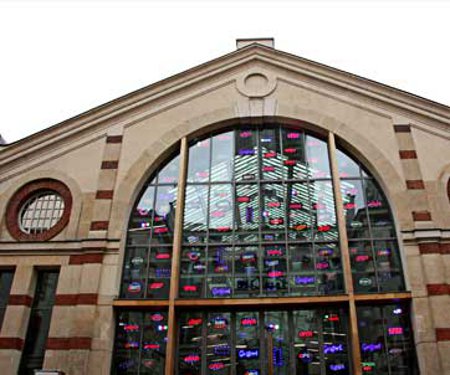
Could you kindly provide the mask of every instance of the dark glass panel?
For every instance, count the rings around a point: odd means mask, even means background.
[[[178,324],[179,328],[178,367],[178,374],[183,375],[187,375],[200,374],[202,361],[202,350],[203,340],[205,340],[205,336],[203,331],[204,323],[204,315],[198,311],[194,313],[185,313],[181,314]]]
[[[265,313],[265,320],[264,324],[265,332],[265,337],[267,344],[267,354],[265,358],[265,366],[268,366],[268,357],[272,355],[273,371],[273,375],[286,375],[290,373],[289,369],[290,360],[289,351],[290,349],[289,340],[290,342],[289,333],[288,311],[283,311],[269,312],[271,311]],[[272,353],[270,353],[270,348],[272,348]]]
[[[290,274],[291,291],[291,295],[314,295],[318,293],[318,288],[317,290],[318,282],[316,268],[316,260],[312,249],[312,245],[308,244],[297,244],[295,245],[290,245],[289,250],[291,263],[290,268],[291,276]]]
[[[343,292],[344,288],[342,271],[341,256],[339,249],[336,243],[316,243],[314,246],[315,264],[318,286],[319,290],[319,294],[333,294]]]
[[[287,257],[285,245],[278,245],[274,244],[272,245],[267,245],[263,246],[263,293],[266,295],[285,295],[288,291],[288,286]]]
[[[361,180],[341,180],[341,190],[345,216],[347,233],[349,239],[356,238],[370,238],[369,226],[363,188]]]
[[[260,329],[259,329],[261,322],[258,314],[254,312],[240,312],[236,314],[236,323],[235,327],[236,331],[236,343],[235,347],[236,353],[236,375],[243,375],[248,374],[253,370],[253,374],[260,374],[261,370],[260,359],[261,359],[260,336]]]
[[[177,187],[173,185],[167,186],[158,186],[156,192],[155,210],[154,215],[151,241],[153,246],[159,244],[172,245],[173,241],[174,222],[175,218]]]
[[[153,215],[154,200],[155,194],[155,187],[150,186],[145,188],[145,190],[132,212],[129,226],[129,230],[141,230],[145,231],[150,229],[152,227]]]
[[[43,365],[47,339],[49,330],[52,313],[52,309],[54,304],[57,284],[59,275],[59,271],[39,271],[37,277],[36,290],[30,314],[25,342],[20,365],[19,374],[34,374],[34,370],[42,369]]]
[[[14,275],[14,270],[0,270],[0,328],[1,328],[7,304]]]
[[[125,256],[123,273],[122,278],[122,292],[121,294],[122,298],[143,298],[145,295],[145,290],[147,283],[148,255],[148,247],[135,247],[128,246]]]
[[[378,292],[378,282],[372,247],[370,241],[351,241],[349,244],[349,248],[352,270],[354,288],[356,292],[365,293]]]
[[[258,162],[258,131],[255,129],[240,129],[235,132],[235,145],[236,143],[234,166],[234,176],[237,181],[245,181],[254,180],[259,178],[258,169],[259,171]]]
[[[232,348],[231,341],[231,313],[207,313],[206,332],[206,374],[213,374],[226,375],[231,374],[231,352]]]
[[[376,266],[378,274],[379,290],[383,292],[388,291],[400,291],[405,289],[401,264],[400,254],[396,240],[376,240],[374,243],[374,247]]]
[[[168,298],[170,286],[171,266],[172,247],[162,247],[160,248],[152,248],[150,251],[149,274],[147,285],[147,298],[157,299]]]
[[[139,362],[141,343],[141,335],[143,331],[143,316],[141,312],[123,311],[118,314],[118,322],[116,330],[115,344],[114,367],[114,374],[134,374],[138,373],[139,367]]]
[[[264,129],[260,130],[260,140],[259,138],[261,157],[261,179],[266,180],[279,180],[286,178],[282,154],[281,151],[281,145],[279,135],[279,128],[273,129]]]
[[[231,184],[221,184],[219,185],[213,185],[210,187],[209,210],[209,242],[231,242],[233,237],[232,231],[233,229],[233,215],[234,205],[233,189]]]
[[[212,138],[211,168],[211,181],[232,181],[233,177],[233,162],[234,140],[234,132],[229,132],[217,135]]]
[[[361,306],[357,308],[360,342],[361,346],[362,368],[363,374],[367,373],[381,375],[387,374],[404,375],[415,375],[419,374],[415,357],[413,340],[409,314],[409,307],[405,304],[394,304],[382,306]]]
[[[351,177],[356,178],[360,178],[360,169],[357,163],[354,161],[348,156],[343,152],[337,149],[336,156],[338,164],[338,168],[339,176],[342,178],[346,178]]]
[[[158,174],[158,184],[174,183],[178,181],[179,171],[179,161],[180,159],[178,154],[177,156],[168,163]]]
[[[205,182],[209,181],[210,167],[210,138],[203,140],[196,143],[189,148],[189,158],[187,180],[189,182]]]
[[[319,337],[321,330],[321,321],[314,310],[305,310],[301,311],[293,311],[293,346],[295,362],[295,374],[300,375],[321,375],[321,357]]]
[[[183,227],[183,233],[184,241],[187,243],[193,244],[206,242],[208,227],[208,186],[198,185],[188,185],[186,189],[184,218]]]
[[[247,242],[258,241],[259,235],[260,212],[259,207],[259,190],[257,184],[238,184],[236,187],[235,206],[236,204],[235,218],[236,242]]]
[[[283,158],[284,171],[283,176],[287,179],[306,179],[308,170],[306,158],[306,153],[304,143],[304,133],[298,130],[290,129],[282,129],[282,136]]]
[[[167,340],[167,332],[168,328],[167,323],[167,313],[149,312],[144,314],[144,328],[141,347],[141,359],[140,374],[159,374],[164,372],[166,344]]]
[[[209,247],[208,252],[208,274],[212,276],[216,276],[227,275],[232,273],[233,263],[234,254],[232,246],[216,246],[214,247]]]
[[[312,233],[313,233],[311,220],[314,210],[310,200],[310,191],[309,184],[305,182],[306,183],[288,183],[286,191],[287,224],[288,236],[288,241],[304,241],[312,239]]]
[[[268,235],[270,237],[270,241],[285,241],[285,236],[286,232],[285,229],[286,221],[285,217],[286,211],[286,186],[280,183],[278,184],[261,184],[261,191],[262,215],[262,229],[261,227],[262,240],[265,241]]]
[[[237,297],[246,297],[258,295],[260,292],[260,286],[259,255],[258,246],[237,246],[234,250],[234,257],[235,261],[234,265],[235,269],[235,291],[234,295]]]
[[[312,178],[330,178],[331,175],[330,172],[328,149],[326,142],[325,142],[307,134],[306,139],[306,149],[308,168],[308,175]]]
[[[310,183],[311,199],[311,203],[313,212],[312,219],[312,223],[314,230],[316,240],[331,241],[338,239],[338,230],[336,220],[335,208],[333,190],[331,181],[315,181]]]
[[[395,238],[396,236],[391,212],[387,201],[384,195],[373,180],[364,179],[364,182],[366,194],[366,198],[372,234],[373,238]]]

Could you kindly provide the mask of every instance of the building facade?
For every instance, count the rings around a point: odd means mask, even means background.
[[[67,374],[217,374],[253,375],[292,374],[450,374],[450,107],[274,49],[272,39],[240,40],[236,51],[125,96],[17,142],[0,146],[0,365],[5,374],[31,374],[36,369],[57,369]]]

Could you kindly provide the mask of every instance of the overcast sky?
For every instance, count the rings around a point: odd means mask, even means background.
[[[46,1],[19,1],[9,2],[0,0],[0,134],[10,143],[90,109],[103,103],[234,50],[236,37],[274,37],[276,48],[381,82],[450,106],[450,2],[446,1],[292,1],[163,1]]]

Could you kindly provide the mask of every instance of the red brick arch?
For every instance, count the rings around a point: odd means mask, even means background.
[[[64,229],[69,221],[72,207],[72,196],[68,187],[62,182],[52,179],[40,179],[28,183],[19,188],[9,200],[6,211],[6,226],[10,234],[18,241],[46,241],[54,237]],[[24,203],[35,194],[43,190],[48,191],[53,191],[60,195],[64,201],[64,211],[62,216],[58,222],[51,228],[41,233],[33,234],[29,234],[24,232],[20,229],[18,217],[21,208]]]

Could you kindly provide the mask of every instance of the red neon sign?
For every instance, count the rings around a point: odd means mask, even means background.
[[[170,230],[166,227],[156,227],[158,228],[154,228],[154,233],[157,234],[167,233]]]
[[[355,257],[355,261],[358,262],[365,262],[369,260],[370,259],[369,255],[359,255]]]
[[[306,338],[313,337],[313,331],[311,330],[306,330],[304,331],[299,331],[298,333],[298,337],[302,338]]]
[[[318,229],[317,227],[318,232],[329,232],[327,231],[331,230],[331,226],[329,225],[320,225],[322,226],[318,226]]]
[[[272,158],[276,157],[277,153],[276,155],[276,152],[267,152],[265,153],[264,153],[263,157],[266,158]]]
[[[263,172],[273,172],[275,171],[275,167],[271,166],[264,166],[263,168]]]
[[[268,202],[267,206],[271,208],[276,207],[280,207],[281,203],[279,202]]]
[[[164,283],[162,282],[154,282],[149,285],[149,289],[160,289],[164,287]]]
[[[250,201],[250,197],[246,196],[240,196],[242,197],[238,197],[237,200],[238,202],[242,203],[246,203]]]
[[[196,292],[197,290],[197,286],[195,285],[186,285],[182,287],[185,292]]]
[[[160,345],[156,343],[155,344],[151,343],[153,344],[144,344],[144,350],[156,350],[160,349]]]
[[[160,253],[156,254],[156,259],[160,260],[163,259],[170,259],[171,255],[170,253]]]
[[[188,321],[188,325],[190,326],[194,326],[202,324],[202,319],[200,318],[190,318]]]
[[[284,165],[288,166],[292,166],[296,165],[296,160],[285,160],[284,163]]]
[[[291,154],[296,153],[297,149],[296,151],[296,148],[287,148],[283,150],[285,151],[284,152],[287,154]]]
[[[245,318],[241,319],[241,325],[244,326],[256,326],[257,324],[257,319],[255,318]]]

